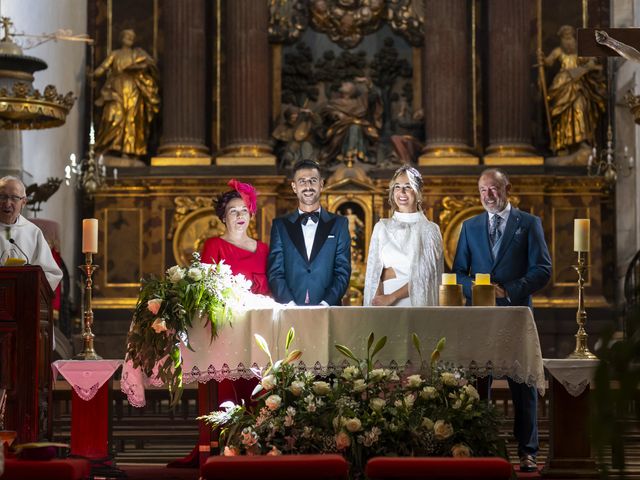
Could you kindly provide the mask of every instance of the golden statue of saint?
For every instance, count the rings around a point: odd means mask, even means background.
[[[577,57],[577,44],[574,27],[565,24],[559,30],[560,46],[555,48],[546,58],[542,51],[538,52],[540,62],[550,68],[557,60],[560,64],[560,70],[555,76],[548,91],[548,97],[552,126],[552,141],[554,150],[562,154],[569,153],[569,149],[574,146],[593,145],[598,117],[605,109],[606,86],[602,73],[602,66],[596,63],[594,58]]]
[[[147,154],[147,141],[151,122],[154,116],[159,110],[160,99],[158,94],[157,71],[155,60],[140,48],[134,48],[135,34],[134,30],[126,29],[121,32],[121,48],[111,52],[94,73],[93,77],[100,77],[106,73],[106,79],[96,103],[103,108],[96,141],[96,151],[101,152],[114,151],[126,156],[141,156]]]

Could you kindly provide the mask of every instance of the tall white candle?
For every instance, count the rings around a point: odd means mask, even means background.
[[[98,220],[94,218],[88,219],[83,219],[82,228],[83,235],[82,236],[82,252],[85,253],[94,253],[94,254],[98,252]]]
[[[574,251],[579,252],[586,252],[590,251],[590,219],[574,219]]]

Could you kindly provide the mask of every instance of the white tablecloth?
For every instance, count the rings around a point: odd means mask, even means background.
[[[506,377],[535,386],[542,395],[545,388],[544,371],[537,329],[530,309],[526,307],[284,307],[286,308],[248,310],[237,315],[232,326],[224,328],[212,344],[208,328],[196,327],[189,334],[191,345],[195,352],[182,347],[184,379],[185,383],[227,379],[250,378],[254,375],[249,368],[265,366],[267,358],[254,341],[254,332],[262,335],[268,343],[274,359],[283,358],[285,338],[290,327],[294,326],[296,335],[292,348],[300,349],[303,353],[301,361],[307,369],[312,369],[317,375],[326,375],[342,365],[345,359],[333,346],[338,343],[348,346],[359,357],[365,357],[367,336],[373,331],[376,337],[388,336],[387,344],[375,359],[382,365],[401,368],[419,366],[419,357],[413,346],[412,333],[417,333],[421,341],[424,360],[428,361],[431,352],[440,338],[446,337],[446,346],[442,354],[442,360],[473,371],[481,377],[491,373],[496,377]],[[122,388],[132,405],[144,406],[144,386],[157,383],[144,376],[127,361],[123,369]]]
[[[544,366],[557,381],[561,383],[570,395],[577,397],[582,394],[592,381],[597,367],[600,361],[597,359],[543,359]]]

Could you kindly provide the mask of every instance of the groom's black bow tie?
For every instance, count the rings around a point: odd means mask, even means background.
[[[302,225],[307,225],[308,221],[310,220],[314,223],[318,223],[319,218],[319,214],[318,210],[313,212],[304,212],[300,213],[299,217],[301,221]]]

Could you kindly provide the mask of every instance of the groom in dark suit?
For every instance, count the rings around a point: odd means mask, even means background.
[[[351,271],[350,238],[347,218],[330,213],[320,206],[320,200],[323,184],[319,165],[311,160],[301,160],[293,167],[293,180],[291,186],[298,199],[298,207],[297,211],[275,219],[272,224],[267,272],[271,291],[275,300],[280,303],[302,305],[340,305],[349,283]]]
[[[531,295],[545,286],[551,276],[551,260],[545,240],[540,218],[512,207],[508,199],[511,185],[506,174],[499,169],[486,169],[480,176],[478,183],[481,202],[486,212],[466,220],[462,227],[452,270],[457,274],[458,283],[462,284],[467,303],[471,304],[471,292],[472,280],[476,273],[489,273],[496,288],[496,305],[501,306],[532,306]],[[508,382],[511,390],[515,413],[514,434],[517,440],[521,471],[537,471],[536,458],[538,448],[537,411],[537,391],[523,383],[516,383],[509,378]]]

